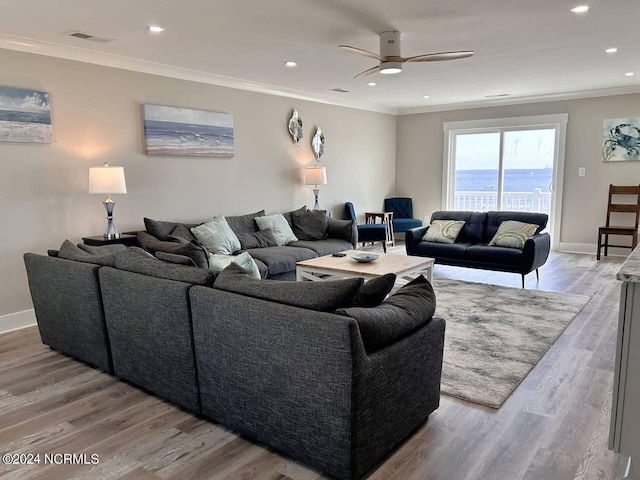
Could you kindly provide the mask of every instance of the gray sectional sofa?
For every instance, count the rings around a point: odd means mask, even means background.
[[[305,206],[300,209],[283,213],[283,215],[295,233],[301,240],[284,245],[275,245],[268,237],[261,234],[255,221],[255,217],[265,216],[264,210],[244,215],[225,217],[231,229],[240,240],[242,251],[247,251],[256,263],[262,278],[289,280],[295,280],[295,266],[297,262],[356,248],[358,239],[357,228],[354,221],[327,218],[325,230],[319,239],[311,239],[302,228],[297,227],[308,212]],[[138,244],[152,253],[161,252],[189,256],[197,267],[208,268],[208,254],[192,235],[190,229],[202,223],[184,223],[160,221],[144,218],[146,231],[138,232]]]
[[[24,259],[42,341],[50,347],[108,371],[190,411],[205,416],[340,479],[359,479],[420,425],[438,405],[444,336],[444,320],[432,317],[436,299],[426,280],[402,288],[378,306],[335,309],[355,292],[360,296],[371,282],[362,285],[357,279],[323,282],[284,282],[249,278],[229,268],[216,276],[205,269],[162,262],[135,247],[97,259],[99,266],[83,255],[76,260],[26,253]],[[398,305],[409,305],[407,312]]]

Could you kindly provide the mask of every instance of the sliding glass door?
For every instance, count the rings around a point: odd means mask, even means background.
[[[564,151],[564,134],[566,127],[566,116],[559,115],[550,117],[564,117],[564,124],[540,124],[538,116],[519,119],[502,119],[473,122],[456,122],[445,125],[445,159],[443,207],[449,210],[463,210],[482,211],[497,210],[547,213],[550,218],[548,230],[553,230],[555,218],[560,212],[556,186],[562,178],[562,171],[558,169],[564,155],[559,155],[560,148]],[[479,124],[475,129],[473,123]],[[450,128],[458,126],[465,128]]]

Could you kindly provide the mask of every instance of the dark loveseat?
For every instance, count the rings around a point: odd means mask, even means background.
[[[358,237],[356,225],[354,221],[327,218],[324,235],[318,239],[309,239],[298,227],[296,220],[303,218],[307,211],[306,206],[302,208],[282,214],[300,240],[284,245],[276,245],[269,242],[268,238],[260,234],[255,218],[266,215],[264,210],[244,215],[225,217],[230,228],[240,241],[242,249],[250,254],[256,264],[262,278],[285,280],[295,280],[295,266],[297,262],[356,248]],[[138,244],[152,253],[161,252],[191,257],[197,267],[208,268],[208,253],[197,241],[189,229],[205,222],[187,223],[160,221],[144,218],[146,231],[138,232]]]
[[[405,238],[407,254],[434,258],[437,264],[467,267],[517,273],[521,274],[523,289],[525,283],[524,276],[535,270],[539,279],[538,268],[546,262],[550,251],[550,237],[548,233],[540,233],[546,226],[549,217],[545,214],[522,212],[491,211],[487,212],[456,211],[437,211],[432,214],[431,220],[462,220],[466,223],[455,242],[451,244],[424,241],[423,237],[430,226],[425,226],[408,230]],[[538,225],[535,234],[525,242],[523,249],[511,248],[489,245],[502,222],[508,220],[513,220],[525,223]]]
[[[423,307],[409,316],[411,328],[400,335],[391,331],[395,315],[391,302],[401,291],[367,313],[381,307],[386,319],[374,349],[351,312],[310,307],[324,298],[320,291],[331,287],[337,296],[359,278],[334,282],[289,282],[286,289],[278,281],[247,279],[256,294],[238,293],[248,277],[224,279],[228,269],[217,276],[201,268],[166,263],[131,248],[101,260],[102,265],[91,264],[91,257],[79,261],[27,253],[24,257],[32,298],[43,342],[127,380],[186,409],[212,419],[339,478],[352,479],[362,476],[422,423],[438,407],[445,321],[431,316],[434,311]],[[265,290],[275,290],[279,296],[278,301],[265,300]],[[292,297],[298,306],[285,303]],[[311,293],[300,294],[300,287]]]

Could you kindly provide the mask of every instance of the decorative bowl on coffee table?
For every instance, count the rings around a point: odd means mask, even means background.
[[[362,252],[364,253],[356,253],[352,255],[352,258],[358,262],[363,263],[367,263],[372,262],[378,259],[379,258],[379,254],[372,253],[368,253]]]

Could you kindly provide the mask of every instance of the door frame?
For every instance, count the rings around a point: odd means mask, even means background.
[[[512,128],[521,129],[536,129],[556,129],[554,152],[553,181],[554,189],[550,212],[551,250],[557,250],[560,242],[564,168],[566,141],[566,130],[568,119],[568,114],[560,114],[520,117],[474,120],[443,123],[444,138],[443,159],[442,201],[443,209],[448,210],[453,208],[453,183],[455,174],[452,156],[455,152],[454,134],[465,133],[483,133]]]

